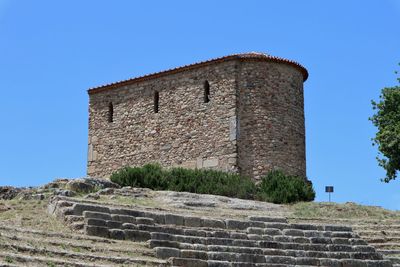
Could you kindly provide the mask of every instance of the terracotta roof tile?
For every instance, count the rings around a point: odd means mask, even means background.
[[[308,77],[308,72],[303,66],[298,63],[294,61],[282,58],[269,55],[264,53],[254,52],[249,53],[235,54],[217,58],[212,59],[178,67],[133,78],[119,81],[91,88],[88,91],[89,94],[93,94],[107,90],[113,88],[131,84],[138,82],[152,79],[156,78],[197,68],[207,65],[238,59],[241,60],[256,60],[276,62],[288,64],[293,66],[297,68],[302,72],[303,76],[303,80],[306,81]]]

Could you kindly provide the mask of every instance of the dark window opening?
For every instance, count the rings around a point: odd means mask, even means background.
[[[113,105],[110,101],[108,108],[108,122],[113,122],[113,116],[114,110]]]
[[[157,90],[154,94],[154,113],[158,113],[159,111],[159,93]]]
[[[205,81],[204,86],[204,103],[208,103],[210,100],[210,86],[208,81]]]

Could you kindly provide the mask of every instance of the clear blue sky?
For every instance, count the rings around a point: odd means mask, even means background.
[[[370,145],[375,129],[367,118],[372,115],[371,99],[378,99],[381,87],[397,85],[395,71],[400,60],[400,0],[308,1],[285,0],[255,1],[93,1],[56,1],[0,0],[0,88],[1,92],[0,171],[0,185],[39,185],[58,177],[77,177],[85,175],[87,149],[88,101],[86,90],[90,87],[232,53],[258,51],[299,61],[309,70],[310,76],[305,85],[306,132],[307,138],[307,172],[315,187],[318,201],[328,200],[324,190],[325,185],[335,185],[333,200],[340,202],[350,201],[400,210],[399,180],[388,184],[379,182],[384,173],[375,160],[378,150]]]

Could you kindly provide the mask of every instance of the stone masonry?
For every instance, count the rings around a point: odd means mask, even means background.
[[[89,176],[108,177],[113,172],[125,166],[138,166],[151,162],[159,162],[163,167],[178,166],[192,168],[210,168],[239,173],[257,179],[262,175],[273,169],[280,169],[290,174],[306,177],[303,83],[308,77],[307,70],[296,62],[259,53],[246,53],[227,56],[89,89],[89,131],[88,164],[87,172]]]

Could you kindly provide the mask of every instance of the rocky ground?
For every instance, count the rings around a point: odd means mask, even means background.
[[[206,261],[202,255],[206,255],[200,245],[196,245],[193,238],[191,247],[178,251],[171,248],[157,249],[155,243],[172,244],[171,240],[161,240],[157,231],[166,232],[174,230],[174,246],[182,246],[183,242],[178,243],[177,238],[188,238],[188,234],[210,236],[208,243],[215,239],[212,235],[218,233],[230,236],[224,242],[239,240],[244,237],[249,244],[259,238],[272,238],[268,235],[256,235],[260,229],[253,226],[263,224],[279,228],[278,232],[285,233],[285,241],[282,236],[274,236],[272,241],[284,245],[296,239],[289,233],[301,234],[303,237],[315,232],[341,234],[320,225],[351,225],[354,231],[351,235],[351,242],[361,237],[396,265],[400,263],[400,213],[376,207],[361,206],[353,203],[340,204],[324,203],[300,203],[293,205],[283,205],[217,196],[165,191],[155,191],[139,188],[121,188],[117,185],[107,181],[96,179],[60,179],[38,188],[24,188],[0,187],[0,266],[186,266],[222,266],[223,260]],[[136,217],[135,224],[123,224],[134,228],[127,230],[112,230],[113,238],[86,234],[94,229],[88,222],[104,223],[90,216],[100,215],[83,209],[80,214],[68,214],[77,205],[88,207],[106,207],[108,211],[119,212],[128,210],[142,213],[143,218]],[[288,266],[297,265],[292,254],[286,254],[289,250],[281,248],[266,248],[261,252],[271,254],[267,260],[278,262],[260,263],[256,266]],[[161,255],[174,252],[180,255],[191,252],[190,257],[200,257],[196,262],[182,262],[177,256],[175,262]],[[157,221],[161,213],[163,217],[173,215],[183,219],[183,225],[171,227],[167,225],[165,219],[161,222]],[[126,240],[115,234],[139,233],[150,236],[142,239]],[[186,224],[189,218],[192,222],[213,223],[217,226],[207,228]],[[333,262],[331,266],[351,266],[357,262]],[[226,256],[244,256],[243,251],[235,251],[235,254],[224,252]],[[219,222],[223,222],[226,229],[216,231]],[[299,225],[308,225],[306,229],[292,231]],[[59,213],[49,202],[61,206]],[[239,228],[238,223],[248,224],[252,227]],[[232,249],[231,245],[223,244],[225,249]],[[389,266],[387,265],[372,265],[372,260],[368,266]],[[221,246],[214,245],[215,249],[221,249]],[[328,257],[330,252],[326,252],[323,257]],[[239,266],[254,266],[244,263]],[[267,222],[259,222],[261,217]],[[309,258],[308,263],[316,262]],[[249,255],[250,247],[245,252]],[[109,212],[110,216],[118,216]],[[227,224],[237,224],[231,227]],[[125,216],[126,220],[133,219]],[[277,256],[278,251],[283,255]],[[299,253],[305,249],[295,252]]]

